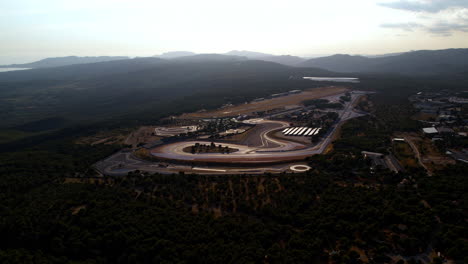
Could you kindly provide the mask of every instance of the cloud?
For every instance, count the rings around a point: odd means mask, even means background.
[[[451,36],[453,31],[457,31],[468,32],[468,23],[464,24],[452,23],[440,22],[425,28],[427,31],[431,33],[443,36]]]
[[[383,28],[396,29],[400,29],[408,32],[412,32],[417,29],[421,29],[432,34],[446,37],[451,36],[454,31],[468,32],[468,23],[456,23],[439,22],[429,25],[425,25],[417,23],[387,23],[379,25]]]
[[[441,36],[450,36],[456,32],[468,32],[468,0],[421,0],[417,1],[401,0],[400,1],[387,3],[380,3],[379,5],[398,9],[417,12],[418,14],[412,21],[408,22],[385,23],[380,25],[382,28],[393,29],[399,29],[408,32],[412,32],[416,30],[422,30],[431,34]]]
[[[401,29],[405,31],[409,31],[410,32],[414,31],[414,29],[424,27],[423,25],[417,23],[413,23],[409,22],[411,23],[386,23],[379,25],[384,28],[388,28],[395,29],[393,28]]]
[[[424,0],[416,1],[404,0],[400,0],[400,1],[381,3],[378,5],[390,8],[404,10],[408,11],[423,12],[436,13],[444,10],[457,7],[460,8],[468,8],[468,0]]]

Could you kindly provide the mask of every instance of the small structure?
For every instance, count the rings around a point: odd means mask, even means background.
[[[201,128],[195,125],[194,126],[190,126],[172,127],[155,127],[154,130],[155,135],[163,137],[169,137],[176,136],[181,134],[185,134],[191,132],[195,132],[197,131]]]
[[[423,128],[423,132],[426,134],[431,135],[437,134],[438,132],[438,130],[434,127],[426,127],[428,128]]]
[[[466,98],[455,97],[451,97],[450,96],[449,101],[455,103],[464,104],[468,103],[468,99]]]
[[[463,163],[468,163],[468,151],[467,149],[463,149],[463,151],[459,151],[451,149],[445,153],[449,155],[452,157],[452,158],[458,161],[465,162]]]
[[[243,129],[229,129],[224,132],[220,133],[220,136],[223,136],[235,134],[240,134],[245,132],[247,130]]]
[[[442,133],[445,134],[453,134],[454,132],[454,130],[450,128],[446,127],[440,127],[436,129],[438,130],[437,131],[442,134]]]
[[[298,94],[302,92],[301,90],[293,90],[289,91],[289,94]]]
[[[378,166],[388,169],[396,173],[398,173],[403,170],[403,168],[396,158],[391,154],[390,155],[386,155],[382,153],[371,152],[367,151],[362,151],[361,153],[363,154],[365,158],[368,158],[372,161],[372,165],[371,170],[373,170]]]
[[[279,93],[273,94],[272,93],[271,98],[276,98],[288,95],[288,93],[284,92],[285,93]]]

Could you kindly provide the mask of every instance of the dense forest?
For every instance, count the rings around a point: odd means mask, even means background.
[[[3,121],[0,125],[0,129],[12,129],[40,121],[48,122],[51,129],[58,129],[77,124],[87,124],[91,122],[105,122],[137,120],[149,122],[154,122],[167,115],[195,111],[201,109],[213,109],[227,103],[244,103],[259,97],[263,97],[276,93],[289,91],[291,87],[298,89],[307,89],[320,86],[307,80],[291,77],[307,75],[326,75],[335,74],[324,70],[309,68],[295,68],[264,61],[185,61],[169,61],[156,58],[139,58],[136,59],[74,65],[59,67],[7,72],[0,73],[0,117]],[[52,127],[51,117],[58,121]]]
[[[359,106],[370,111],[371,115],[348,121],[341,129],[341,136],[328,154],[310,157],[307,161],[313,169],[306,173],[285,174],[212,176],[190,175],[150,175],[136,171],[125,177],[98,177],[90,165],[123,147],[115,145],[76,145],[75,139],[105,129],[134,126],[148,121],[130,114],[101,123],[75,124],[62,129],[32,135],[0,144],[0,263],[298,263],[384,263],[392,261],[400,263],[417,263],[433,250],[442,254],[432,262],[442,263],[443,256],[463,264],[468,262],[467,224],[467,165],[462,163],[449,166],[429,178],[421,167],[396,174],[384,169],[371,172],[369,162],[360,155],[361,150],[388,150],[392,133],[396,131],[417,131],[421,126],[409,117],[415,112],[406,97],[420,89],[463,89],[464,82],[444,79],[422,80],[396,76],[362,76],[362,83],[351,85],[355,88],[377,91]],[[153,112],[145,110],[147,116],[157,113],[161,116],[170,115],[175,110],[159,108]],[[184,99],[187,108],[197,107],[189,97]],[[225,99],[235,101],[237,94],[231,94]]]

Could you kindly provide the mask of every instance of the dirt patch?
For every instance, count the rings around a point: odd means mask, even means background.
[[[254,128],[254,126],[250,126],[248,127],[241,127],[241,129],[245,129],[246,130],[242,133],[235,134],[227,136],[222,139],[225,141],[233,142],[237,143],[245,141],[250,135],[252,132]]]
[[[360,248],[359,248],[356,246],[352,246],[350,249],[350,251],[354,251],[358,253],[360,256],[360,260],[365,263],[368,263],[369,261],[369,260],[364,250]]]
[[[63,183],[66,184],[78,183],[83,184],[111,184],[111,181],[113,180],[101,178],[77,178],[67,177],[69,178],[65,178]]]
[[[73,207],[70,209],[72,213],[72,215],[76,215],[77,214],[82,210],[86,209],[87,206],[85,205],[81,205]]]
[[[144,148],[141,148],[133,152],[134,156],[136,156],[138,158],[145,160],[150,160],[150,161],[154,158],[151,154],[149,150]]]
[[[199,212],[198,204],[194,203],[196,204],[192,204],[191,211],[193,214],[197,215]]]
[[[415,168],[419,166],[417,160],[413,151],[410,146],[405,142],[394,142],[393,145],[393,152],[403,167],[408,168]]]
[[[127,145],[131,146],[135,148],[140,145],[156,141],[161,139],[163,137],[156,136],[154,133],[154,127],[150,126],[143,126],[133,131],[130,129],[119,129],[108,131],[103,131],[99,132],[94,135],[80,138],[74,142],[80,144],[92,145],[103,144],[114,144]]]
[[[415,120],[430,121],[435,121],[437,117],[437,115],[435,114],[431,114],[419,112],[411,117],[411,118]]]
[[[108,145],[115,144],[126,144],[125,141],[131,130],[127,129],[116,129],[118,130],[105,131],[101,131],[97,133],[94,135],[80,138],[74,142],[77,144],[91,145],[104,144]]]
[[[348,91],[349,88],[333,86],[328,87],[324,87],[307,90],[299,94],[293,94],[277,98],[269,99],[258,102],[255,102],[239,105],[229,107],[206,112],[200,112],[183,114],[179,118],[183,119],[200,118],[215,118],[235,116],[249,114],[254,112],[265,111],[281,108],[292,105],[297,105],[306,100],[315,99],[339,94]]]
[[[338,124],[334,133],[330,141],[331,142],[326,148],[323,153],[324,154],[328,154],[333,151],[334,148],[333,143],[335,141],[340,138],[341,138],[341,135],[343,123],[339,123],[341,124]]]
[[[124,142],[126,145],[130,145],[134,148],[136,147],[140,144],[144,144],[156,141],[161,139],[163,137],[156,136],[154,133],[154,127],[150,126],[143,126],[130,133],[126,138]]]

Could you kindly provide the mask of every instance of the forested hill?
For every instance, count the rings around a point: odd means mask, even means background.
[[[67,57],[47,58],[35,62],[20,64],[4,65],[0,65],[0,68],[43,68],[64,66],[71,65],[92,63],[110,61],[128,59],[128,57],[124,56],[109,56],[87,57],[69,56]]]
[[[311,59],[304,62],[298,65],[305,67],[316,67],[339,72],[366,72],[389,73],[395,73],[412,75],[416,74],[418,75],[451,74],[465,71],[468,67],[468,49],[448,49],[446,50],[437,50],[433,51],[425,50],[409,52],[393,56],[370,58],[362,56],[355,56],[339,54],[327,57]]]
[[[423,168],[411,167],[401,173],[396,174],[379,166],[373,171],[370,163],[360,154],[362,150],[375,149],[391,150],[394,130],[419,131],[419,124],[411,118],[413,112],[406,97],[422,88],[435,90],[443,84],[429,81],[414,82],[408,79],[378,78],[364,80],[357,88],[371,87],[380,91],[359,105],[371,110],[375,114],[348,121],[341,129],[340,138],[333,143],[333,149],[329,154],[310,157],[306,162],[314,169],[304,173],[253,175],[151,175],[137,171],[124,177],[96,177],[90,165],[116,152],[122,146],[102,144],[91,145],[75,144],[77,138],[108,127],[66,129],[52,134],[23,139],[0,147],[0,216],[0,263],[288,263],[416,263],[440,252],[442,257],[434,257],[430,263],[444,263],[442,258],[447,257],[451,263],[467,263],[466,227],[467,165],[463,163],[452,165],[428,178]],[[241,96],[243,90],[235,90]]]
[[[63,117],[68,120],[97,120],[124,115],[142,116],[136,113],[178,113],[182,111],[194,111],[204,108],[218,107],[227,102],[240,103],[259,97],[295,89],[305,89],[314,87],[318,84],[290,76],[332,76],[336,74],[322,69],[289,67],[271,62],[248,60],[232,60],[230,56],[225,60],[220,60],[217,54],[215,59],[189,59],[165,60],[157,58],[144,58],[30,70],[0,73],[0,101],[2,126],[17,126],[26,123],[53,117]],[[154,118],[155,114],[148,114]]]
[[[111,61],[92,63],[71,65],[49,68],[43,68],[19,71],[12,71],[0,73],[0,82],[19,82],[26,81],[49,80],[80,80],[94,78],[104,78],[109,75],[135,72],[153,67],[153,66],[162,64],[167,61],[159,58],[137,58],[133,59],[127,59]]]

